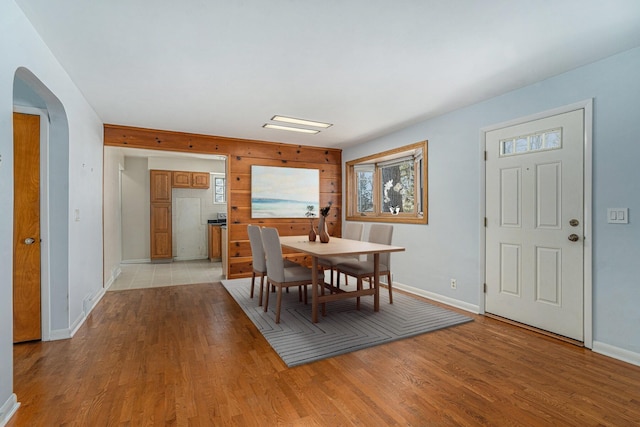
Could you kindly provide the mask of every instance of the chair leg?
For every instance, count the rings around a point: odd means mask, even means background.
[[[362,279],[363,278],[359,277],[357,279],[357,289],[358,291],[362,290]],[[359,310],[360,310],[360,297],[356,297],[357,302],[356,303],[356,309]]]
[[[270,292],[268,291],[270,286],[271,286],[269,280],[267,280],[267,291],[265,294],[264,311],[267,312],[268,310],[269,296]]]
[[[251,286],[250,297],[253,298],[254,296],[254,290],[256,274],[255,271],[253,271],[252,276]]]
[[[304,298],[304,304],[307,305],[308,303],[308,294],[307,289],[308,291],[308,286],[306,285],[303,286]]]
[[[282,302],[282,287],[283,286],[279,285],[277,291],[276,313],[275,319],[275,323],[277,324],[280,322],[281,300]]]
[[[334,271],[334,267],[330,267],[330,284],[333,289],[334,283],[334,274],[333,276]]]
[[[392,304],[393,302],[392,290],[391,273],[389,273],[391,272],[387,273],[387,278],[389,294],[389,303]]]
[[[264,283],[264,273],[261,277],[260,283],[259,300],[259,306],[262,306],[263,293]]]
[[[299,300],[299,302],[302,302],[302,286],[298,286]]]

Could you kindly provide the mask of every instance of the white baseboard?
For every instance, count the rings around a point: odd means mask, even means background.
[[[441,303],[467,311],[478,315],[480,309],[478,305],[475,305],[434,293],[393,281],[393,287],[404,291],[436,301]]]
[[[177,256],[172,259],[175,261],[184,261],[201,260],[205,260],[209,258],[206,256],[187,257],[179,257]]]
[[[52,330],[50,336],[50,340],[60,340],[72,338],[84,322],[89,314],[106,293],[106,288],[102,287],[97,293],[90,297],[87,297],[83,302],[83,309],[81,313],[71,325],[70,328],[64,329]]]
[[[151,263],[151,259],[149,258],[145,259],[135,259],[123,260],[122,259],[121,264],[138,264]]]
[[[480,312],[478,306],[430,292],[399,283],[394,282],[393,286],[398,289],[436,301],[445,304],[464,310],[477,314]],[[593,340],[593,344],[592,351],[621,361],[635,365],[640,366],[640,353],[633,352],[625,349]]]
[[[20,404],[17,400],[16,394],[12,394],[6,402],[0,406],[0,427],[4,427],[19,408]]]
[[[110,288],[111,285],[115,282],[122,272],[122,269],[119,267],[115,267],[117,268],[113,268],[112,273],[108,280],[107,281],[104,285],[104,289],[105,291]]]
[[[607,356],[635,365],[640,366],[640,353],[637,353],[608,344],[600,342],[593,340],[593,346],[592,351]]]

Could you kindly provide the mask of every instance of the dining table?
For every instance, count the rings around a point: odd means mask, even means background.
[[[335,256],[349,256],[373,254],[374,260],[373,288],[348,291],[331,286],[325,282],[319,283],[317,274],[312,274],[313,279],[312,286],[312,323],[318,323],[318,309],[320,304],[343,299],[372,295],[374,299],[374,311],[378,312],[380,308],[379,297],[379,277],[380,253],[405,251],[404,247],[334,237],[330,237],[329,242],[325,243],[318,241],[310,241],[307,235],[297,236],[280,236],[281,246],[310,256],[312,261],[312,271],[318,271],[318,259]],[[331,287],[331,293],[325,295],[324,291],[326,287]]]

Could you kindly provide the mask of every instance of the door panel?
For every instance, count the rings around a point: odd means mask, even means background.
[[[14,131],[14,219],[13,284],[13,323],[14,343],[41,339],[40,231],[40,116],[14,113],[13,119]]]
[[[487,218],[486,241],[486,284],[485,311],[577,340],[582,341],[584,336],[584,282],[583,275],[584,251],[583,238],[584,186],[583,172],[584,110],[578,110],[486,133],[487,160],[486,165],[486,202]],[[574,233],[580,237],[577,242],[569,241],[568,236]],[[580,225],[575,227],[570,225],[571,219],[577,219]]]

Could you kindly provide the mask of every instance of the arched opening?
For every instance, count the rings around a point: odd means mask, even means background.
[[[42,312],[42,340],[49,340],[57,338],[52,331],[69,329],[69,155],[69,130],[66,112],[60,100],[28,69],[21,67],[16,70],[14,77],[13,96],[14,111],[30,112],[40,115],[45,126],[41,126],[40,151],[40,201],[41,270]]]

